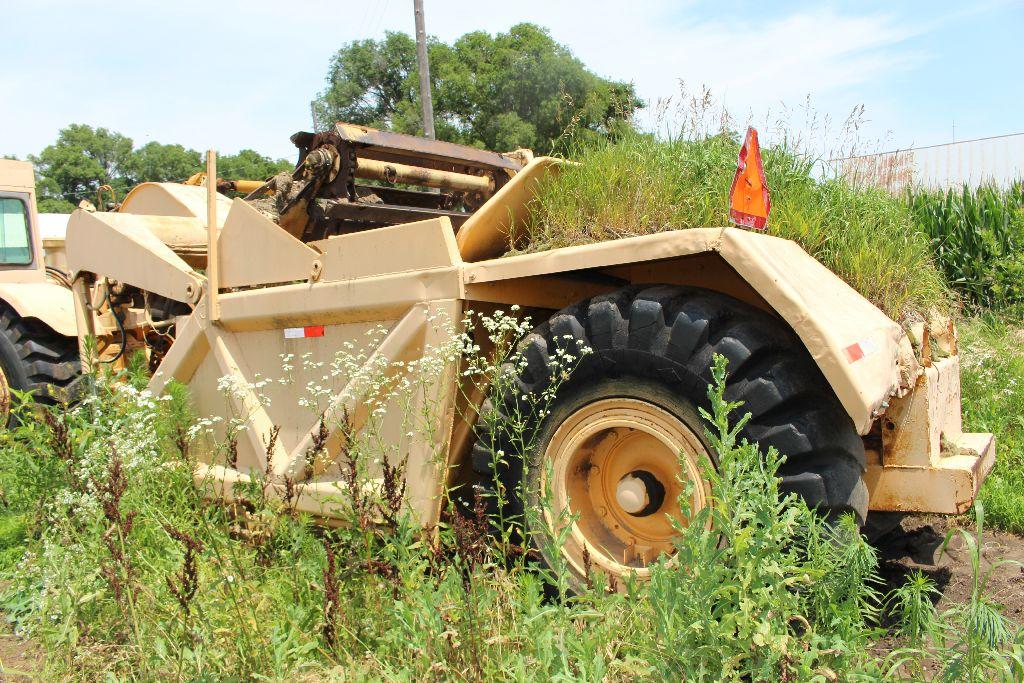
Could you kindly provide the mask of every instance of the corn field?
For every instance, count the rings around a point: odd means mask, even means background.
[[[974,188],[965,187],[943,193],[934,191],[913,191],[908,193],[907,200],[918,226],[931,240],[935,259],[950,285],[960,292],[968,303],[977,306],[992,306],[1022,303],[1024,297],[1024,182],[1018,181],[1008,189],[985,186]]]

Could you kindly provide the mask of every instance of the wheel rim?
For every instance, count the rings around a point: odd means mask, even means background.
[[[5,427],[8,423],[11,411],[11,393],[9,385],[4,369],[0,366],[0,427]]]
[[[549,487],[547,472],[541,473],[542,491],[550,491],[552,505],[545,513],[550,528],[572,526],[561,552],[578,573],[585,574],[588,554],[590,564],[617,578],[633,572],[642,580],[650,575],[648,565],[661,555],[673,553],[673,539],[676,534],[672,518],[685,525],[695,513],[709,504],[710,491],[701,469],[712,461],[698,436],[680,419],[654,404],[637,399],[615,398],[596,401],[580,408],[557,428],[544,453],[551,466]],[[684,512],[677,501],[689,481],[693,483],[688,510]]]

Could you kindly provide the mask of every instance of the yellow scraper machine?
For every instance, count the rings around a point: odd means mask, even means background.
[[[714,460],[699,418],[715,353],[729,358],[728,396],[752,414],[741,435],[786,454],[781,483],[827,515],[853,514],[862,525],[881,514],[914,511],[958,514],[970,506],[995,457],[992,435],[962,432],[959,357],[952,325],[935,321],[918,332],[927,342],[914,346],[904,329],[791,241],[737,227],[704,227],[515,255],[514,236],[526,233],[538,185],[564,168],[561,161],[522,150],[503,154],[339,123],[327,132],[295,134],[299,165],[232,200],[206,187],[151,182],[132,190],[116,213],[75,212],[68,228],[67,249],[81,334],[95,336],[103,357],[143,349],[155,371],[149,388],[160,394],[172,379],[188,387],[196,412],[216,424],[195,479],[211,497],[233,500],[238,486],[265,476],[270,491],[330,523],[346,503],[343,464],[349,441],[373,424],[388,459],[401,456],[407,503],[426,527],[439,521],[443,491],[456,482],[507,490],[507,505],[518,514],[538,505],[542,486],[553,494],[550,514],[522,516],[537,531],[571,524],[562,550],[578,581],[583,581],[585,548],[594,566],[613,576],[647,575],[650,561],[672,550],[672,517],[683,520],[709,502],[703,465]],[[483,419],[476,417],[485,393],[466,385],[457,355],[437,367],[430,389],[370,416],[371,391],[355,371],[325,383],[324,370],[342,349],[373,345],[364,356],[366,374],[384,368],[397,383],[425,355],[449,342],[466,311],[508,311],[515,304],[538,325],[523,341],[524,364],[514,367],[516,392],[490,396]],[[515,411],[518,392],[543,392],[551,380],[544,368],[566,347],[589,348],[546,412],[526,416],[537,441],[528,449],[486,427],[499,415]],[[770,205],[755,138],[743,147],[732,200],[737,223],[763,228]],[[230,462],[214,447],[230,424],[242,424]],[[301,400],[310,386],[321,387],[316,411]],[[686,480],[694,482],[688,510],[678,500]],[[287,382],[265,381],[282,375],[283,358],[294,358]],[[382,478],[386,463],[370,463],[368,477]],[[411,433],[409,412],[430,418]],[[497,450],[506,464],[494,469]]]

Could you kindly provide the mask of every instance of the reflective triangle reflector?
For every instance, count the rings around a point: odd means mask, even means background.
[[[745,140],[739,152],[737,168],[730,191],[730,205],[729,216],[732,221],[739,225],[760,230],[765,229],[771,206],[769,192],[764,173],[757,132],[753,127],[749,127]]]
[[[324,337],[324,326],[320,325],[321,326],[310,326],[290,328],[284,328],[284,337],[287,339],[310,338],[315,337]]]
[[[844,350],[848,363],[854,363],[869,355],[873,354],[878,350],[876,344],[870,340],[865,340],[846,347]]]

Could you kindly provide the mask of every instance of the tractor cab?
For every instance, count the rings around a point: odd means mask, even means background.
[[[34,172],[30,162],[0,159],[0,426],[9,424],[14,397],[13,390],[32,393],[39,401],[50,402],[66,397],[79,376],[77,329],[72,295],[66,279],[54,268],[51,273],[46,265],[36,206]]]

